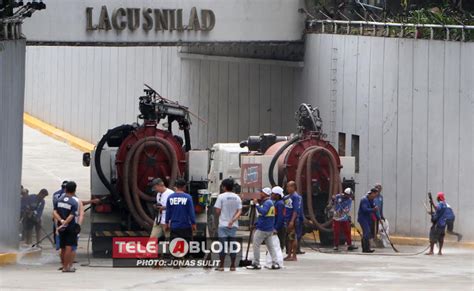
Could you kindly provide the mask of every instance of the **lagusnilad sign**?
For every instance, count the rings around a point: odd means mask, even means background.
[[[126,29],[133,31],[141,29],[147,32],[152,30],[157,31],[210,31],[215,27],[216,19],[214,12],[209,9],[199,9],[192,7],[188,13],[181,9],[163,9],[141,8],[117,8],[110,10],[104,4],[98,12],[92,7],[86,7],[86,30],[90,32],[101,30],[107,31],[110,30],[122,31]]]

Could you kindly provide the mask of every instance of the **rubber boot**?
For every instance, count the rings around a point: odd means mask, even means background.
[[[362,239],[362,244],[363,248],[362,252],[365,253],[372,253],[375,251],[371,249],[370,248],[370,244],[369,240],[365,239]]]

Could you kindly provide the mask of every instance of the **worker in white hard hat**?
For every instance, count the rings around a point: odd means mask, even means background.
[[[282,187],[276,186],[271,189],[272,193],[271,197],[274,203],[275,211],[275,222],[274,227],[279,239],[280,245],[280,249],[281,247],[282,251],[285,246],[286,242],[285,243],[286,235],[286,230],[284,222],[284,211],[285,207],[283,199],[284,195],[284,191]]]
[[[256,210],[259,215],[255,227],[256,228],[253,239],[253,253],[254,257],[251,265],[246,269],[257,270],[261,269],[260,262],[260,246],[264,241],[271,256],[272,263],[269,269],[280,269],[280,266],[277,261],[277,257],[273,243],[272,234],[273,236],[274,227],[275,209],[272,201],[270,198],[272,192],[270,188],[266,187],[260,191],[260,199],[252,199]]]
[[[346,188],[342,194],[338,194],[333,197],[333,206],[334,210],[333,225],[333,230],[334,250],[338,250],[339,245],[340,241],[340,234],[341,229],[345,237],[347,245],[347,249],[349,252],[358,248],[352,244],[351,235],[351,219],[350,214],[352,203],[353,192],[351,188]]]

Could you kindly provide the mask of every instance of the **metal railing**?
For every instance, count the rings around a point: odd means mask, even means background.
[[[391,29],[397,32],[398,37],[408,37],[405,32],[408,30],[412,30],[414,39],[419,38],[419,33],[422,28],[429,31],[430,39],[435,39],[435,31],[443,30],[445,34],[444,40],[458,40],[451,38],[452,31],[461,32],[459,40],[466,41],[466,31],[474,31],[474,25],[454,25],[432,24],[395,23],[387,22],[354,21],[348,20],[332,20],[328,19],[326,20],[309,20],[307,23],[307,29],[311,30],[319,27],[321,33],[350,34],[357,32],[361,35],[371,35],[366,33],[370,31],[375,37],[382,27],[382,36],[391,36]],[[340,29],[345,29],[345,31],[341,31]]]

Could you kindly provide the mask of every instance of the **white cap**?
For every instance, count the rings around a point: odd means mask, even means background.
[[[276,186],[272,188],[271,191],[272,193],[280,195],[282,198],[284,195],[283,191],[284,192],[283,188],[279,186]]]
[[[348,195],[352,195],[352,189],[348,187],[348,189],[347,187],[344,191],[344,193]]]
[[[272,191],[269,187],[264,187],[266,188],[261,189],[261,192],[265,193],[267,195],[271,195]]]

